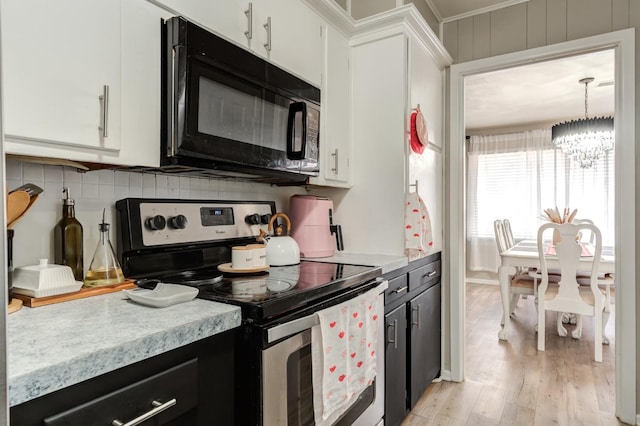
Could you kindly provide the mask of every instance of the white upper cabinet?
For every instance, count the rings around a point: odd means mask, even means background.
[[[122,64],[122,148],[117,163],[137,166],[158,167],[160,157],[161,103],[161,57],[160,53],[161,39],[161,20],[174,15],[161,8],[144,0],[129,0],[122,3],[122,19],[121,26],[123,43],[121,52]]]
[[[320,88],[321,82],[323,55],[322,37],[321,28],[324,22],[300,0],[263,0],[258,2],[253,2],[254,40],[252,48],[255,52],[266,57],[275,63],[289,70]]]
[[[95,160],[97,153],[111,155],[119,150],[121,143],[120,2],[111,0],[67,0],[61,3],[44,0],[2,0],[2,55],[6,152],[27,155],[50,156],[64,158],[63,152],[79,152],[71,159],[80,160]]]
[[[153,0],[154,3],[160,4],[176,15],[181,15],[190,20],[247,49],[319,87],[321,83],[322,67],[322,42],[321,27],[324,21],[300,0],[223,1],[195,0]]]
[[[351,129],[351,92],[350,49],[348,39],[331,26],[327,25],[324,31],[324,72],[321,90],[321,122],[320,145],[320,163],[321,167],[320,176],[310,180],[310,184],[337,187],[351,187],[351,177],[350,160],[352,156]]]

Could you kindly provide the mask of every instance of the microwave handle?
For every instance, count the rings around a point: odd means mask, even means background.
[[[287,129],[287,158],[291,160],[303,160],[306,152],[307,120],[307,105],[303,102],[295,102],[290,105],[289,110]],[[301,147],[299,151],[294,151],[295,123],[296,114],[301,114],[302,126]]]

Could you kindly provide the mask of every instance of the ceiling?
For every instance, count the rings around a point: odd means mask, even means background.
[[[469,76],[465,77],[465,125],[468,131],[488,128],[525,126],[537,123],[557,122],[570,119],[585,118],[585,86],[578,81],[586,77],[594,77],[594,81],[588,85],[588,117],[614,114],[614,50],[607,50],[543,62],[497,71]]]
[[[571,119],[583,118],[585,114],[584,85],[579,83],[580,78],[593,77],[594,81],[588,85],[588,113],[590,117],[606,115],[612,115],[614,111],[614,50],[608,50],[544,62],[498,71],[465,77],[465,124],[468,131],[500,128],[529,126],[542,123],[548,124]],[[482,12],[529,1],[530,0],[425,0],[440,18],[445,21]]]

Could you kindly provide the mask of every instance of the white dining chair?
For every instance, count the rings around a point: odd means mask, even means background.
[[[525,296],[532,295],[534,298],[534,303],[537,296],[537,287],[539,282],[538,278],[529,273],[529,271],[523,268],[516,268],[516,273],[510,277],[511,283],[510,312],[512,314],[515,312],[520,296]],[[511,237],[506,233],[511,232],[509,221],[507,219],[501,220],[499,219],[494,221],[494,231],[498,252],[501,253],[516,244],[511,233]],[[505,221],[509,228],[507,232],[505,225]]]
[[[609,314],[605,312],[605,295],[598,286],[598,270],[602,249],[602,238],[599,229],[591,224],[567,224],[548,223],[541,226],[538,231],[537,240],[540,263],[541,282],[538,291],[538,337],[537,348],[541,351],[545,351],[545,321],[547,311],[554,311],[558,313],[557,326],[558,334],[565,337],[567,332],[562,323],[561,317],[564,312],[577,314],[577,324],[573,334],[573,338],[579,338],[582,328],[582,320],[584,315],[594,317],[594,358],[596,362],[602,362],[603,329]],[[576,236],[583,229],[593,232],[595,236],[595,243],[593,249],[593,256],[586,258],[590,261],[589,276],[589,285],[580,285],[577,280],[578,267],[583,248]],[[560,264],[560,281],[556,284],[549,282],[548,256],[555,256]],[[549,242],[552,230],[558,230],[562,239],[555,244],[555,253],[549,253]],[[549,236],[545,242],[545,230]]]
[[[516,242],[514,237],[509,219],[503,219],[503,227],[506,241],[508,246],[511,247],[515,246]]]
[[[615,274],[609,273],[600,273],[598,276],[598,286],[605,291],[605,313],[611,313],[611,288],[615,283]],[[579,233],[579,240],[584,243],[594,246],[595,242],[595,234],[590,231],[583,233]],[[584,271],[578,271],[577,276],[577,280],[580,285],[589,285],[589,273]],[[579,219],[577,218],[573,220],[573,224],[589,224],[594,225],[594,222],[590,219]],[[577,319],[574,320],[575,316],[571,318],[567,316],[563,319],[563,323],[577,324]],[[609,340],[605,333],[603,340],[603,344],[609,344]],[[579,336],[581,335],[581,329],[573,331]]]

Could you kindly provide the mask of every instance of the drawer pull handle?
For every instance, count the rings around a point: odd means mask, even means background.
[[[408,286],[405,286],[401,287],[392,291],[392,292],[397,294],[407,290],[408,288]]]
[[[126,423],[116,419],[112,421],[112,426],[134,426],[140,424],[145,421],[155,416],[161,412],[175,405],[177,400],[174,398],[164,403],[161,403],[156,400],[152,401],[153,408],[147,412],[137,417]]]
[[[432,271],[426,274],[427,277],[432,277],[436,275],[437,273],[437,271],[435,270],[433,271]]]

